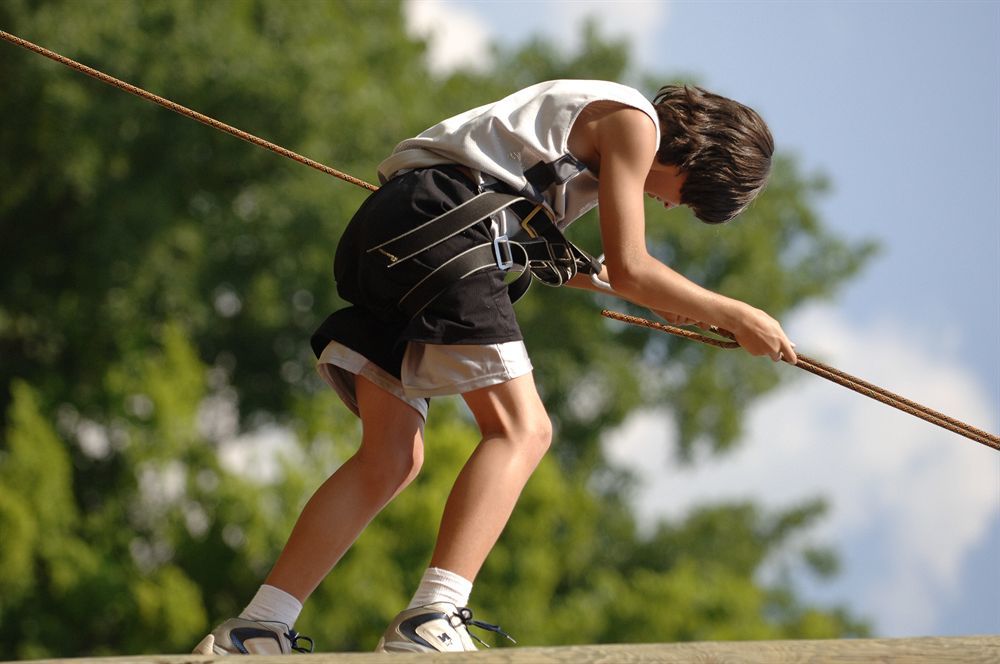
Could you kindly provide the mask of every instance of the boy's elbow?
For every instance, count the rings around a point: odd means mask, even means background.
[[[607,275],[611,286],[614,291],[622,295],[627,296],[635,292],[642,282],[642,278],[638,270],[626,264],[612,265],[607,265]]]

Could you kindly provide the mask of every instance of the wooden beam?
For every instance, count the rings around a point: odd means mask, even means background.
[[[935,637],[879,639],[719,642],[701,642],[666,644],[621,644],[534,648],[501,648],[473,653],[395,655],[368,653],[317,653],[308,655],[254,656],[238,659],[247,664],[453,664],[466,661],[487,664],[689,664],[775,664],[837,662],[912,664],[924,663],[945,664],[995,664],[1000,662],[1000,636],[972,636],[968,637]],[[30,664],[234,664],[233,659],[210,656],[186,655],[138,655],[121,657],[35,660]]]

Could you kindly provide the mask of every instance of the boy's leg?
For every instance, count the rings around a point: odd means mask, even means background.
[[[525,484],[550,445],[552,432],[550,420],[535,387],[533,375],[529,373],[507,382],[463,394],[480,428],[482,439],[458,476],[446,505],[431,566],[447,570],[473,581],[506,524]]]
[[[445,579],[445,592],[433,591],[438,596],[425,606],[412,606],[399,614],[383,635],[376,650],[402,652],[475,650],[464,625],[471,619],[471,612],[449,596],[463,593],[466,598],[472,582],[503,529],[527,480],[547,450],[551,440],[551,424],[535,388],[533,377],[529,374],[504,383],[463,394],[481,430],[483,438],[460,473],[447,502],[429,572],[457,578]],[[428,578],[427,574],[415,598],[423,597]]]
[[[422,463],[423,447],[423,418],[418,412],[392,395],[359,376],[355,388],[363,427],[362,442],[357,452],[334,473],[315,493],[302,511],[284,548],[261,590],[241,616],[222,623],[195,648],[197,654],[286,654],[309,640],[296,634],[292,627],[300,606],[348,549],[371,519],[416,476]]]
[[[362,442],[357,452],[346,462],[316,491],[303,510],[283,550],[265,583],[282,589],[303,602],[335,565],[377,513],[413,480],[419,471],[423,459],[422,418],[417,411],[359,375],[356,379],[356,393],[363,427]]]

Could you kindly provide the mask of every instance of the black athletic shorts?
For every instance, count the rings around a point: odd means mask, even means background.
[[[339,295],[353,305],[332,313],[311,337],[312,349],[318,358],[330,341],[336,341],[359,353],[398,379],[407,341],[415,341],[432,344],[491,344],[523,340],[500,269],[487,270],[466,278],[447,288],[411,320],[397,308],[397,301],[433,269],[458,253],[492,239],[487,220],[431,248],[424,253],[389,270],[387,256],[366,250],[432,219],[470,199],[478,193],[476,184],[459,168],[451,165],[412,170],[393,178],[366,199],[345,229],[337,248],[334,269]]]

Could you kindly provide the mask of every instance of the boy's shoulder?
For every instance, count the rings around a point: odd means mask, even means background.
[[[597,174],[600,170],[601,155],[612,151],[631,155],[631,158],[645,159],[645,152],[656,149],[659,142],[659,124],[647,112],[620,101],[598,100],[587,105],[575,121],[567,142],[569,151],[586,164],[593,173]]]

